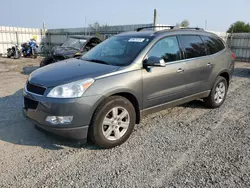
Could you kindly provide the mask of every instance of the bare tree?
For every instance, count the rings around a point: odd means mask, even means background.
[[[89,24],[89,28],[91,28],[91,29],[95,34],[96,36],[100,38],[101,36],[100,31],[104,31],[107,30],[108,26],[109,28],[108,24],[104,24],[104,25],[99,24],[99,22],[95,22],[94,24]]]

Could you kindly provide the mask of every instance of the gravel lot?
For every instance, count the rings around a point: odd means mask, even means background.
[[[137,126],[129,140],[121,146],[108,150],[101,150],[90,144],[81,145],[60,139],[39,131],[30,123],[23,118],[21,113],[22,101],[22,89],[29,73],[37,67],[39,60],[30,59],[12,60],[0,58],[0,170],[0,187],[123,187],[250,187],[250,63],[237,63],[233,80],[230,86],[228,96],[224,104],[221,108],[213,110],[204,108],[200,101],[196,101],[180,106],[162,111],[143,118],[141,124]]]

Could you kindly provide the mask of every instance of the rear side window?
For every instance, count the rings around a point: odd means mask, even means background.
[[[179,38],[182,49],[185,53],[185,58],[188,59],[198,57],[205,56],[206,54],[205,46],[203,42],[199,36],[193,35],[186,35],[182,36],[179,36]]]
[[[220,40],[220,39],[207,36],[201,36],[202,39],[205,44],[206,47],[209,54],[214,54],[224,49],[225,47],[224,43]]]

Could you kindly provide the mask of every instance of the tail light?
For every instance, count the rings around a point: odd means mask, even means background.
[[[236,57],[236,56],[233,52],[232,54],[232,57],[235,61]]]

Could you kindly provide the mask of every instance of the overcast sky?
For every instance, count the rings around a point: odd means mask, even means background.
[[[158,18],[157,22],[163,24],[169,24],[174,25],[184,19],[188,19],[191,25],[194,26],[204,27],[206,19],[207,21],[207,29],[217,31],[225,31],[234,22],[238,20],[249,22],[250,16],[250,0],[204,0],[136,0],[75,0],[14,0],[16,1],[3,0],[1,2],[0,21],[0,26],[30,27],[41,28],[42,24],[44,20],[47,28],[58,28],[83,27],[96,21],[102,24],[115,25],[153,23],[153,9],[156,8],[158,12]]]

